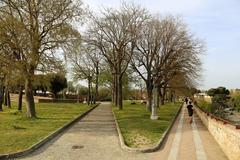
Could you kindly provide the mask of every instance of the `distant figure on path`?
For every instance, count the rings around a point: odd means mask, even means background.
[[[185,97],[185,102],[187,106],[188,104],[188,99],[189,98]]]
[[[187,106],[189,118],[189,122],[191,125],[192,121],[193,111],[193,106],[191,101],[189,101],[189,104]]]

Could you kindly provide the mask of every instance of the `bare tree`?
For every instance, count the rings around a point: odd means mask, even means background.
[[[152,109],[151,119],[158,119],[156,112],[159,105],[159,96],[161,99],[161,103],[164,104],[164,99],[166,92],[166,88],[168,88],[170,81],[177,77],[175,75],[183,73],[186,78],[196,79],[201,68],[201,65],[199,56],[203,51],[203,46],[201,42],[194,38],[188,31],[185,24],[180,20],[171,16],[166,17],[158,18],[153,18],[148,21],[141,30],[139,38],[136,44],[136,49],[132,63],[132,66],[135,70],[142,78],[145,81],[148,95],[148,104],[147,106],[148,110]]]
[[[171,78],[172,79],[178,73],[184,73],[193,79],[198,77],[199,72],[201,69],[201,62],[199,56],[204,51],[202,43],[191,35],[187,29],[185,24],[180,20],[176,18],[172,17],[165,17],[161,22],[162,34],[160,38],[161,40],[161,46],[160,51],[156,54],[156,58],[154,60],[154,66],[155,76],[154,87],[156,90],[163,87],[164,84],[165,88]],[[153,108],[158,106],[158,96],[157,94],[155,99],[156,103],[154,103]],[[159,90],[158,92],[154,92],[159,95]],[[156,114],[155,112],[151,115]]]
[[[17,67],[25,77],[25,91],[26,97],[27,115],[31,118],[36,116],[33,94],[33,88],[32,83],[35,72],[40,63],[54,62],[57,58],[55,49],[59,48],[61,44],[62,44],[74,37],[76,33],[71,24],[74,19],[81,17],[83,11],[81,7],[82,5],[81,1],[63,0],[2,0],[0,6],[0,23],[2,26],[1,33],[0,44],[4,45],[4,50],[7,46],[12,52],[4,52],[7,54],[11,54],[11,57],[20,57],[19,63],[10,63]],[[1,61],[5,61],[7,60],[1,57]],[[8,61],[12,62],[8,58]]]
[[[135,43],[138,36],[138,33],[143,23],[147,18],[148,16],[145,10],[139,7],[133,5],[129,5],[123,4],[120,9],[105,9],[102,13],[101,17],[91,16],[92,22],[90,29],[88,31],[89,38],[88,43],[97,47],[101,52],[103,56],[108,63],[112,73],[113,77],[113,93],[114,101],[115,105],[122,109],[122,79],[124,74],[128,67],[129,62],[132,58],[133,52],[135,47]]]
[[[88,46],[89,48],[89,52],[88,57],[91,61],[94,67],[94,76],[95,82],[94,80],[95,85],[94,100],[94,105],[98,99],[99,93],[99,77],[101,68],[100,67],[102,59],[102,55],[101,55],[99,50],[96,47]],[[88,45],[87,43],[84,45]]]
[[[135,50],[131,65],[133,68],[145,82],[147,91],[147,110],[151,112],[152,100],[153,80],[154,72],[153,67],[154,59],[156,58],[156,54],[160,51],[161,43],[160,43],[162,31],[160,27],[160,21],[157,19],[152,18],[148,20],[142,28],[140,34],[140,35],[136,42],[136,50]]]
[[[191,88],[195,88],[197,84],[195,81],[196,80],[191,78],[193,77],[189,77],[189,76],[186,72],[184,73],[177,73],[170,81],[169,79],[168,85],[168,89],[169,89],[175,93],[173,94],[178,94],[190,96],[190,94],[189,89]]]
[[[94,81],[95,76],[99,74],[99,72],[98,68],[96,73],[96,66],[100,65],[98,63],[96,64],[96,60],[93,60],[92,54],[92,50],[86,45],[83,44],[79,38],[72,43],[73,45],[67,49],[67,57],[70,62],[72,66],[73,75],[74,79],[79,80],[87,80],[88,86],[88,96],[87,98],[88,106],[91,102],[92,104],[93,97],[93,93],[92,84]]]

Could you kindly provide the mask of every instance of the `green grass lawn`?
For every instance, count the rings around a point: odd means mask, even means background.
[[[207,112],[211,112],[211,106],[212,104],[203,100],[198,100],[197,103],[197,105],[205,111]]]
[[[181,104],[179,103],[174,104],[172,103],[164,105],[159,108],[158,113],[159,119],[157,120],[150,120],[150,113],[146,111],[146,109],[145,105],[138,104],[132,105],[128,102],[124,102],[123,110],[118,110],[115,106],[113,109],[120,128],[126,144],[131,147],[135,147],[139,148],[146,147],[150,147],[158,143],[163,134],[166,130],[175,116]]]
[[[54,103],[43,103],[41,104],[36,104],[37,118],[27,118],[25,112],[25,107],[23,107],[23,113],[16,111],[16,105],[13,105],[13,108],[11,109],[4,108],[4,112],[0,112],[0,154],[10,153],[22,150],[27,148],[39,141],[68,122],[76,117],[80,114],[91,108],[84,104]]]

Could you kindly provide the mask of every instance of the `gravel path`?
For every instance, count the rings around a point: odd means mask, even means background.
[[[152,154],[142,154],[130,153],[123,151],[120,147],[117,133],[111,109],[110,103],[103,103],[91,112],[85,117],[72,127],[61,135],[57,137],[33,153],[29,156],[22,158],[28,160],[91,160],[146,160],[151,159]]]

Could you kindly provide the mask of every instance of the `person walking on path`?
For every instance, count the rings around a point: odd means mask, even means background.
[[[189,104],[187,106],[189,118],[189,122],[191,125],[192,121],[193,111],[193,106],[191,101],[189,101]]]
[[[188,104],[188,99],[189,98],[185,97],[185,102],[187,106]]]

